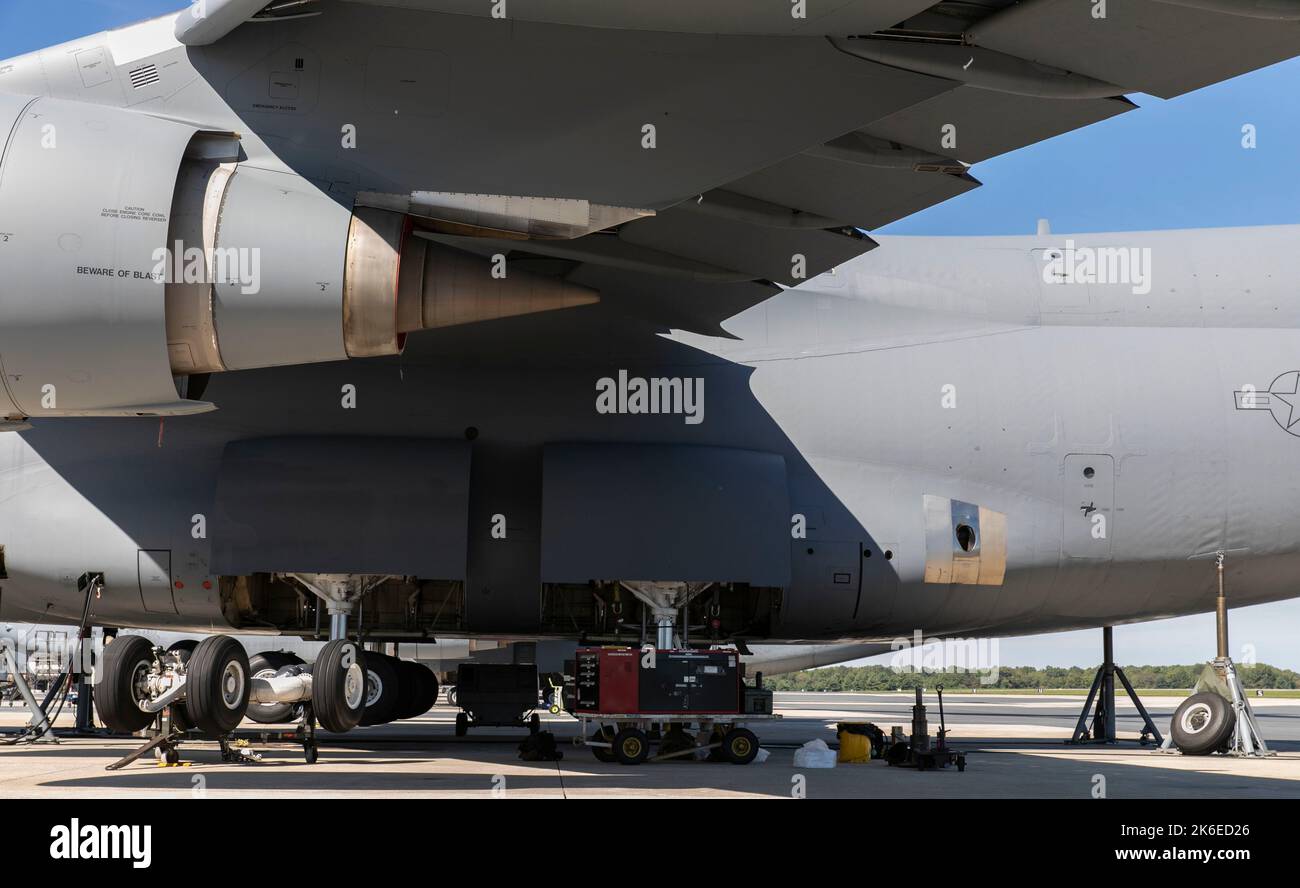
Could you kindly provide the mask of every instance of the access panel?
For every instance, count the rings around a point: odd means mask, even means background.
[[[1114,461],[1112,456],[1104,454],[1069,454],[1064,459],[1063,528],[1063,552],[1068,558],[1111,558],[1111,538],[1113,533],[1114,489]]]

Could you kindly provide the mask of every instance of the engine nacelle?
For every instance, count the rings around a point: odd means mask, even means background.
[[[512,270],[502,278],[487,259],[434,242],[424,235],[422,219],[392,210],[344,206],[297,173],[252,166],[242,158],[237,137],[127,111],[66,101],[0,95],[0,133],[13,130],[0,155],[0,361],[3,371],[0,412],[3,417],[174,415],[212,410],[213,405],[180,397],[175,376],[399,354],[409,332],[592,303],[597,293],[559,279]]]
[[[212,406],[179,398],[167,357],[162,284],[153,277],[154,253],[165,243],[176,173],[196,128],[145,116],[72,102],[0,95],[0,132],[9,133],[0,162],[0,362],[3,366],[3,409],[8,417],[76,415],[158,415],[200,412]]]

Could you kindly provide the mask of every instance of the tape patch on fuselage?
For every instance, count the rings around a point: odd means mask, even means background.
[[[923,496],[926,532],[925,582],[940,584],[986,585],[1001,586],[1005,576],[1007,557],[1007,518],[1005,514],[975,504],[927,494]]]
[[[175,15],[137,24],[107,32],[107,44],[116,66],[124,66],[144,58],[148,58],[181,46],[175,35]]]

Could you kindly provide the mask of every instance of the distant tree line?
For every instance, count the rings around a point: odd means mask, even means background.
[[[847,692],[892,691],[896,689],[911,690],[917,687],[932,689],[938,684],[953,688],[1016,689],[1076,689],[1090,687],[1097,667],[1002,667],[998,669],[996,682],[989,681],[993,676],[972,672],[899,672],[888,666],[873,665],[856,667],[834,666],[763,678],[765,687],[780,691]],[[1136,689],[1191,689],[1204,669],[1204,664],[1158,666],[1145,665],[1121,667]],[[1264,664],[1245,665],[1236,663],[1238,673],[1247,689],[1300,689],[1300,673]]]

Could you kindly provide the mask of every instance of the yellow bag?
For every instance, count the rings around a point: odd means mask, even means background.
[[[843,729],[838,733],[839,747],[837,759],[838,763],[864,763],[869,761],[871,757],[871,740],[867,735]]]

